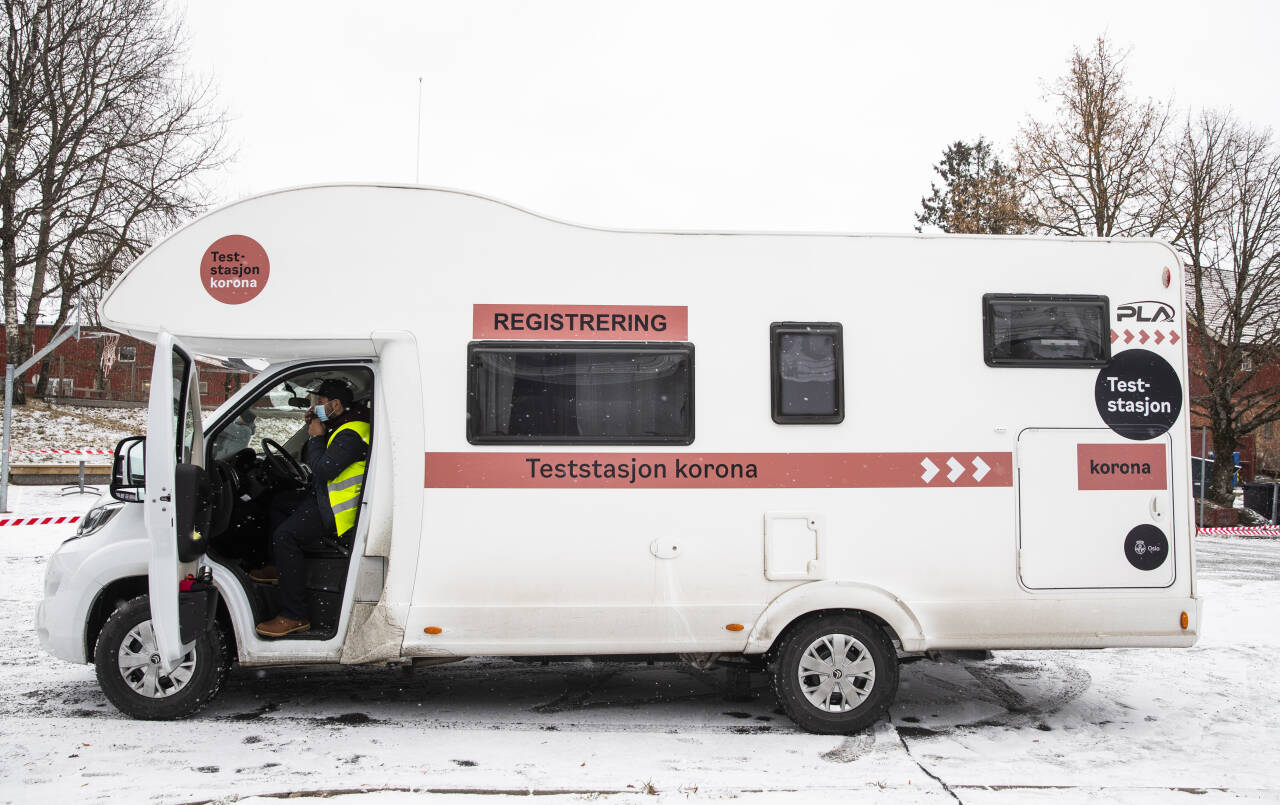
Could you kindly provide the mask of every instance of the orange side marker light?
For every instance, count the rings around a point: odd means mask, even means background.
[[[1187,629],[1189,625],[1189,618],[1188,613],[1183,611],[1180,616],[1180,625],[1183,630]]]
[[[733,623],[726,625],[726,629],[733,632],[738,632],[743,630],[744,626],[742,624]]]
[[[431,635],[437,635],[442,633],[442,628],[435,626],[429,626],[424,629],[424,633]]]

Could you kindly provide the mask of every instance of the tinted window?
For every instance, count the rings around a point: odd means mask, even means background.
[[[575,443],[620,444],[663,443],[690,444],[693,438],[693,348],[691,344],[582,345],[578,344],[483,342],[469,345],[468,412],[467,436],[470,443]]]
[[[1109,308],[1106,296],[1054,296],[987,294],[984,298],[984,347],[986,364],[993,366],[1062,366],[1099,367],[1110,360]]]
[[[805,323],[785,322],[771,324],[772,412],[774,421],[783,424],[837,423],[843,421],[842,326],[836,323]]]

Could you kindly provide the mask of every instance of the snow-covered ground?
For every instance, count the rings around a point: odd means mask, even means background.
[[[90,466],[110,466],[112,456],[95,453],[79,454],[65,451],[112,451],[122,438],[146,433],[146,408],[101,408],[52,404],[32,400],[28,405],[14,408],[11,462],[15,465],[30,464],[75,464],[82,459]],[[262,438],[272,438],[282,445],[304,425],[303,411],[282,405],[278,408],[258,411],[251,445],[257,448]],[[213,413],[213,408],[203,412],[206,424]]]
[[[12,462],[16,464],[33,463],[74,463],[82,456],[32,451],[57,450],[112,450],[121,438],[145,432],[146,409],[141,407],[131,408],[97,408],[51,404],[33,399],[25,406],[17,406],[13,409]],[[89,464],[111,464],[110,456],[89,455],[84,457]]]
[[[908,664],[891,717],[869,733],[841,739],[797,732],[763,686],[744,704],[722,700],[718,674],[680,666],[580,662],[548,665],[488,660],[417,669],[236,670],[219,699],[192,721],[153,724],[123,718],[101,696],[91,667],[66,664],[42,653],[31,625],[47,556],[75,526],[0,527],[0,802],[267,802],[296,791],[350,805],[400,805],[433,791],[432,802],[476,804],[537,792],[544,803],[736,801],[749,804],[863,799],[878,802],[1221,802],[1280,800],[1280,627],[1280,541],[1201,538],[1197,546],[1201,592],[1207,596],[1204,637],[1195,649],[996,653],[993,660]],[[83,513],[90,497],[60,497],[52,487],[13,487],[14,515]]]

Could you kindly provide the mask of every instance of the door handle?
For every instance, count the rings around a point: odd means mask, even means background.
[[[1151,498],[1149,507],[1152,519],[1158,522],[1162,520],[1164,515],[1160,505],[1161,503],[1161,496],[1158,495]]]

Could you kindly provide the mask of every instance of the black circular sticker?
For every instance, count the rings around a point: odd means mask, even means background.
[[[1126,438],[1136,440],[1152,439],[1168,431],[1180,414],[1182,402],[1182,386],[1175,370],[1164,358],[1149,350],[1132,349],[1115,354],[1108,365],[1099,371],[1095,384],[1095,402],[1100,416],[1113,431]]]
[[[1133,528],[1125,538],[1124,549],[1126,558],[1133,567],[1145,571],[1155,570],[1165,562],[1169,549],[1167,537],[1158,527],[1148,524],[1142,524]]]

